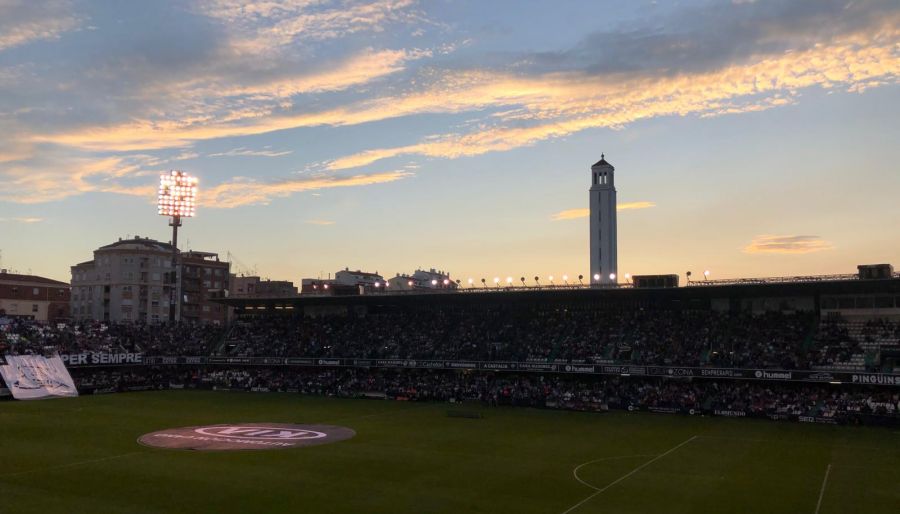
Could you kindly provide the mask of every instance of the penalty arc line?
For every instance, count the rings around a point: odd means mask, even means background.
[[[585,462],[575,467],[572,472],[576,481],[596,491],[601,489],[581,479],[578,475],[578,471],[583,467],[594,463],[614,460],[618,460],[631,458],[650,457],[655,457],[659,454],[637,454],[633,455],[605,457]]]
[[[830,472],[832,468],[832,464],[829,463],[826,470],[825,476],[824,476],[818,499],[817,506],[816,504],[815,514],[819,514],[826,487],[827,481],[829,477]]]
[[[603,487],[598,489],[592,494],[582,500],[561,513],[562,514],[567,514],[575,510],[593,498],[619,483],[625,480],[648,466],[670,454],[691,442],[699,437],[695,435],[663,453],[658,455],[652,459],[637,467],[628,473]]]
[[[95,459],[47,467],[28,470],[0,475],[0,479],[10,477],[14,477],[47,471],[62,469],[95,463],[102,462],[149,452],[141,451],[136,451],[123,454],[116,455]]]

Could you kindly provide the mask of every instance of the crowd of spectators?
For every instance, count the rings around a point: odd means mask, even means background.
[[[8,319],[0,328],[0,353],[26,354],[52,351],[63,353],[99,352],[104,353],[142,353],[146,355],[208,355],[224,336],[225,328],[217,325],[207,324],[149,324],[141,322],[121,323],[112,323],[92,321],[60,323],[38,323],[17,319]]]
[[[80,388],[100,387],[126,390],[130,388],[211,387],[245,391],[286,392],[342,397],[371,397],[417,401],[472,401],[490,405],[503,405],[584,410],[632,409],[690,413],[707,413],[792,419],[802,416],[826,420],[854,421],[863,416],[897,417],[900,413],[900,390],[867,387],[839,388],[825,384],[777,384],[754,382],[625,377],[583,377],[535,374],[476,373],[428,370],[277,368],[200,368],[187,371],[175,368],[139,368],[128,371],[81,370],[74,375]]]
[[[315,318],[265,317],[240,321],[234,325],[221,351],[223,355],[333,358],[432,359],[531,361],[560,360],[578,362],[754,368],[802,369],[848,361],[854,352],[861,352],[857,342],[848,336],[839,322],[821,322],[811,313],[769,313],[761,315],[707,311],[535,308],[518,310],[484,309],[428,310],[373,313],[363,316],[335,316]]]
[[[865,353],[862,341],[900,337],[900,325],[886,320],[870,321],[860,332],[852,336],[841,318],[820,319],[812,313],[769,313],[758,315],[700,310],[587,308],[554,305],[526,307],[473,307],[402,309],[317,317],[287,316],[264,316],[239,319],[230,325],[117,323],[86,322],[42,324],[14,320],[0,327],[0,352],[25,353],[57,351],[61,353],[100,352],[141,352],[148,356],[310,357],[323,358],[570,362],[783,369],[813,369],[847,363]],[[869,371],[878,371],[879,362],[869,359]]]

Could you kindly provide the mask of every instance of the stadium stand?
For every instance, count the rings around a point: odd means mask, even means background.
[[[366,298],[296,299],[290,304],[255,305],[231,302],[237,316],[231,325],[111,323],[92,322],[43,324],[8,318],[0,320],[0,354],[59,353],[84,392],[111,392],[183,387],[296,392],[312,394],[418,400],[462,401],[586,410],[627,409],[854,423],[899,422],[900,375],[891,373],[900,355],[900,324],[895,310],[898,280],[861,284],[816,284],[813,293],[804,293],[805,284],[778,285],[781,297],[753,296],[744,285],[730,298],[714,287],[612,292],[598,291],[522,292]],[[837,286],[851,297],[826,296]],[[887,307],[882,316],[869,307],[876,303]],[[861,295],[876,294],[874,302]]]

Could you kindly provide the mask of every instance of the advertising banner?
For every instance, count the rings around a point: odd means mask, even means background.
[[[813,382],[839,384],[847,383],[879,386],[900,387],[900,374],[890,374],[838,371],[720,368],[588,363],[583,360],[563,361],[528,361],[524,362],[391,359],[347,358],[245,357],[213,356],[145,356],[140,353],[81,353],[60,355],[66,367],[205,364],[218,365],[274,366],[309,366],[465,370],[478,370],[506,372],[594,374],[629,376],[645,376],[675,379],[733,379],[781,382]]]
[[[76,354],[61,354],[60,357],[64,364],[69,367],[98,365],[129,364],[143,364],[143,353],[113,353],[91,352],[84,352]]]
[[[58,355],[48,358],[36,355],[12,356],[8,354],[5,359],[7,364],[0,366],[0,373],[8,388],[15,399],[37,399],[49,397],[71,397],[79,396],[71,376]]]

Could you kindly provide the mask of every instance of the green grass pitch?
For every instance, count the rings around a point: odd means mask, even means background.
[[[894,429],[824,426],[745,419],[706,418],[619,412],[599,414],[513,408],[464,407],[484,414],[483,420],[449,416],[447,404],[332,399],[284,394],[167,391],[0,404],[0,510],[3,514],[146,513],[458,513],[462,512],[576,514],[601,513],[900,513],[900,434]],[[354,428],[357,437],[341,442],[299,449],[231,452],[194,452],[141,447],[135,440],[144,433],[171,427],[236,422],[326,423]]]

